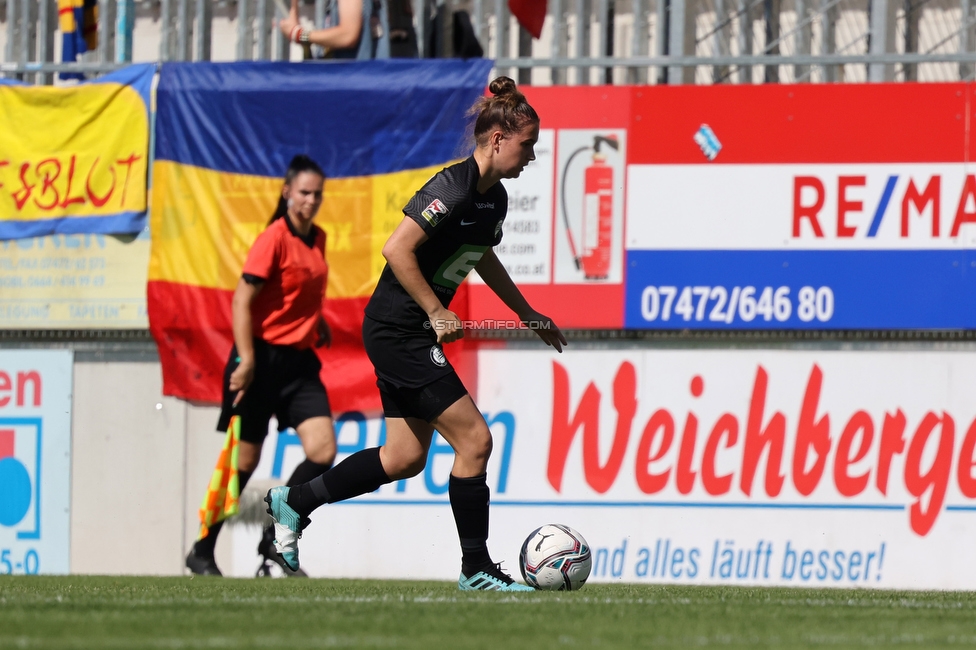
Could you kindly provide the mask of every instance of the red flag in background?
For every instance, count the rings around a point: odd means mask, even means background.
[[[536,39],[540,38],[547,11],[547,0],[509,0],[508,3],[510,11],[517,19],[520,24]]]

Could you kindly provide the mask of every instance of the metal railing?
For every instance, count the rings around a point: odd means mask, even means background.
[[[411,0],[420,50],[435,48],[439,55],[451,55],[452,20],[440,20],[431,46],[432,15],[466,11],[485,55],[496,60],[496,69],[531,84],[680,84],[872,81],[948,81],[972,79],[976,68],[975,0],[548,0],[548,11],[541,39],[532,39],[510,14],[506,0]],[[61,63],[56,0],[0,0],[0,73],[39,83],[53,83],[55,72],[66,70],[100,73],[133,61],[284,60],[300,57],[275,26],[277,0],[99,0],[98,48],[83,55],[77,63]],[[308,24],[323,25],[330,0],[302,0],[301,15]]]

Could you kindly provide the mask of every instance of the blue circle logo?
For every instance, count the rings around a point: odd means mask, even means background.
[[[30,477],[26,468],[19,460],[13,457],[0,458],[0,525],[9,527],[17,524],[24,518],[30,506],[32,495]]]

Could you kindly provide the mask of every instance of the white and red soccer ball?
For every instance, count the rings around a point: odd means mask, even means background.
[[[582,587],[590,574],[591,566],[591,554],[590,547],[580,533],[568,526],[560,524],[547,524],[533,531],[523,543],[519,558],[519,564],[522,576],[528,585],[541,590],[576,590]]]

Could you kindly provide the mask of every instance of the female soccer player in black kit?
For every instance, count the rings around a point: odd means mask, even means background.
[[[549,345],[561,352],[566,340],[552,321],[530,307],[492,250],[500,242],[509,199],[500,179],[517,177],[532,159],[539,132],[539,117],[509,77],[498,77],[488,86],[493,96],[479,100],[472,112],[477,114],[474,132],[477,147],[472,156],[439,172],[418,191],[404,209],[405,217],[382,249],[388,263],[365,310],[363,333],[365,348],[375,368],[387,427],[386,445],[355,453],[326,473],[300,486],[273,488],[266,497],[275,526],[275,545],[284,560],[293,570],[299,567],[297,541],[310,513],[319,506],[366,494],[389,482],[417,475],[424,467],[435,428],[452,446],[456,456],[449,481],[449,496],[462,548],[462,565],[458,585],[461,590],[531,591],[530,587],[516,583],[492,561],[488,551],[489,491],[485,476],[493,441],[487,424],[440,347],[463,336],[462,324],[448,306],[460,283],[473,268],[510,309]]]

